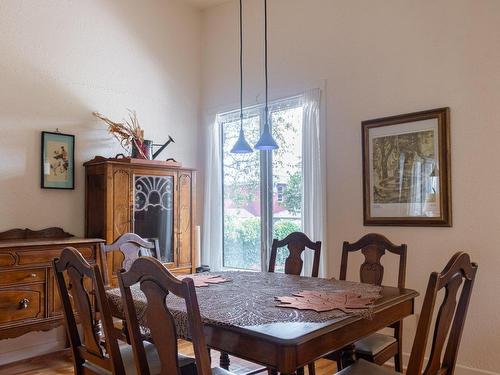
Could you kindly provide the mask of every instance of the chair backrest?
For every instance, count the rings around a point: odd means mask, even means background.
[[[144,240],[150,244],[150,246],[146,247],[141,247],[140,252],[140,256],[150,256],[156,258],[160,260],[160,250],[159,239],[157,238],[143,238]]]
[[[105,294],[103,279],[97,265],[90,265],[76,249],[70,247],[63,249],[59,258],[53,259],[52,266],[62,305],[65,319],[65,323],[75,363],[75,373],[80,373],[86,360],[115,374],[124,374],[124,368],[113,326],[112,315]],[[100,315],[100,321],[105,338],[104,349],[100,341],[100,336],[96,329],[96,322],[93,304]],[[78,315],[78,319],[82,327],[83,337],[81,339],[77,326],[74,309]]]
[[[115,274],[122,269],[128,270],[135,259],[141,256],[141,249],[147,249],[151,251],[158,257],[158,241],[149,241],[140,237],[140,236],[134,233],[125,233],[118,238],[112,243],[108,245],[101,244],[101,254],[113,253],[112,259],[108,257],[108,262],[112,263],[111,270],[111,275]]]
[[[445,294],[435,321],[431,350],[428,362],[423,375],[450,375],[454,372],[459,346],[475,278],[478,267],[476,263],[471,263],[469,255],[463,252],[458,252],[450,260],[441,273],[433,272],[430,276],[425,296],[406,375],[421,375],[423,370],[425,352],[432,322],[433,314],[438,293],[441,289],[445,289]],[[447,340],[444,357],[441,355]],[[460,294],[459,289],[463,282]]]
[[[166,297],[171,293],[185,300],[189,330],[193,344],[198,375],[211,375],[211,370],[194,283],[191,278],[186,278],[181,281],[171,274],[157,259],[150,257],[139,257],[132,265],[128,271],[123,270],[118,273],[118,278],[122,296],[127,324],[136,362],[137,372],[141,375],[149,375],[149,370],[131,290],[131,286],[138,283],[147,300],[147,305],[144,312],[153,341],[159,354],[161,365],[161,375],[181,375],[178,363],[177,334],[174,319],[165,302]]]
[[[386,250],[399,256],[398,287],[405,288],[406,269],[407,249],[407,244],[397,245],[394,244],[383,235],[375,233],[371,233],[364,236],[353,244],[346,241],[343,243],[340,275],[340,280],[346,280],[348,263],[348,253],[361,250],[365,258],[360,268],[360,281],[364,283],[368,283],[376,285],[382,285],[384,273],[384,268],[381,263],[381,257],[385,254]]]
[[[286,274],[298,275],[302,272],[303,262],[301,255],[304,250],[308,248],[314,251],[314,255],[312,271],[312,277],[317,277],[319,272],[319,267],[321,248],[321,241],[313,242],[303,233],[299,232],[293,232],[283,239],[282,240],[274,239],[272,245],[269,266],[269,272],[275,272],[277,250],[281,247],[287,246],[289,251],[289,256],[286,258],[284,270]]]

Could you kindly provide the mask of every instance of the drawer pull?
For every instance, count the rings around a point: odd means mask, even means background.
[[[37,276],[37,274],[35,273],[33,273],[31,274],[30,275],[31,278],[36,278]]]
[[[21,309],[25,309],[29,307],[28,306],[30,301],[26,298],[24,298],[19,301],[19,306]]]

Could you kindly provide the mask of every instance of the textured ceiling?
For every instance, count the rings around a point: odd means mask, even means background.
[[[225,2],[232,1],[230,0],[182,0],[200,9],[204,9],[215,6],[221,4]]]

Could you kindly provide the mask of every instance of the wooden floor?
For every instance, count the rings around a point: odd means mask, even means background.
[[[4,366],[0,366],[0,374],[5,375],[68,375],[73,374],[72,360],[70,350],[64,351],[33,358]],[[239,375],[250,372],[261,367],[252,363],[236,358],[231,358],[231,363],[230,370],[234,373]],[[316,375],[330,375],[335,374],[336,370],[335,362],[325,360],[316,361]],[[189,355],[193,355],[192,347],[190,343],[182,341],[179,346],[181,353]],[[219,364],[219,353],[212,350],[212,362],[214,366]],[[261,374],[267,374],[267,370]],[[307,369],[304,371],[307,373]]]

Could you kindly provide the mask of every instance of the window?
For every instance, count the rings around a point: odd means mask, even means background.
[[[300,96],[271,103],[269,116],[272,132],[280,148],[272,152],[256,151],[250,154],[235,154],[229,153],[239,135],[239,110],[218,115],[218,122],[221,126],[223,197],[223,267],[256,270],[267,269],[268,255],[273,237],[282,239],[292,232],[302,230],[302,108]],[[259,106],[244,109],[244,129],[247,140],[252,146],[257,142],[264,120],[264,108]],[[276,269],[282,268],[287,253],[278,252]]]

